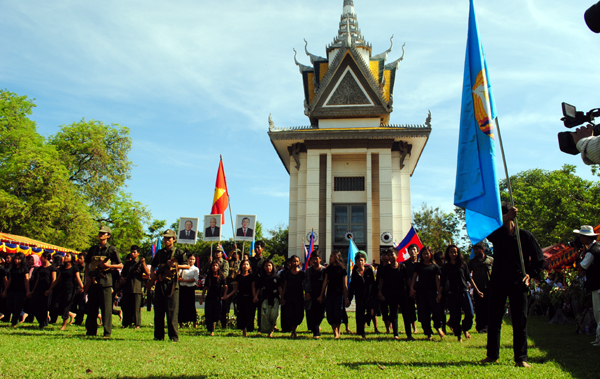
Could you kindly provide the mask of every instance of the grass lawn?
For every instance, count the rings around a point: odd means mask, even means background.
[[[324,334],[320,340],[313,340],[303,324],[300,328],[299,338],[294,340],[277,332],[273,339],[254,335],[243,339],[238,331],[217,329],[215,337],[208,337],[205,327],[180,329],[180,343],[153,341],[152,313],[142,310],[144,326],[141,330],[121,329],[119,319],[113,315],[113,338],[109,340],[86,337],[84,327],[71,326],[62,333],[56,324],[41,332],[33,324],[22,324],[15,330],[6,323],[0,323],[0,378],[94,378],[98,377],[145,378],[173,377],[184,378],[211,377],[333,377],[476,378],[600,378],[600,348],[592,347],[589,342],[594,338],[573,334],[573,325],[546,325],[546,318],[530,317],[529,330],[529,362],[533,365],[532,369],[514,368],[512,357],[512,328],[508,323],[504,325],[500,363],[482,366],[476,362],[485,357],[486,336],[474,333],[471,340],[458,344],[454,336],[447,336],[441,343],[437,337],[433,342],[425,340],[422,334],[415,335],[417,342],[394,341],[390,336],[369,334],[366,341],[359,340],[356,336],[343,334],[341,340],[335,341],[325,320],[322,325]],[[351,329],[355,330],[353,313],[349,313]]]

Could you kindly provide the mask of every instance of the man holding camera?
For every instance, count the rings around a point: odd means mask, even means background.
[[[583,246],[584,251],[582,255],[583,259],[580,263],[580,267],[584,270],[586,275],[585,288],[592,293],[592,300],[594,317],[597,323],[596,332],[596,338],[592,343],[593,346],[600,347],[600,245],[597,241],[598,234],[595,233],[593,227],[588,225],[584,225],[578,230],[573,231],[578,237]]]

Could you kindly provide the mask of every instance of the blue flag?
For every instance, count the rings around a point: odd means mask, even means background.
[[[156,248],[153,253],[153,259],[156,253],[157,252],[162,248],[161,245],[161,241],[159,236],[157,239]]]
[[[476,244],[484,239],[492,232],[502,226],[502,218],[498,183],[495,164],[494,127],[496,112],[490,84],[488,77],[485,57],[479,36],[473,1],[471,0],[470,5],[467,47],[466,52],[459,140],[456,182],[454,204],[465,209],[467,232],[472,243]]]
[[[349,285],[350,283],[352,271],[354,267],[355,263],[355,257],[359,250],[351,238],[350,240],[348,253],[347,266],[347,284]]]

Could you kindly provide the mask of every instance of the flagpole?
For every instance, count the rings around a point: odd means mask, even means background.
[[[507,181],[507,185],[509,193],[511,206],[514,207],[514,201],[511,183],[510,178],[508,172],[507,165],[505,157],[499,124],[497,116],[495,121],[498,138],[501,151],[504,168]],[[518,249],[521,267],[524,276],[526,275],[521,243],[520,238],[520,233],[519,231],[517,217],[514,218]]]
[[[227,185],[226,181],[226,177],[224,173],[224,163],[223,166],[223,177],[225,184],[226,189],[227,188],[228,207],[230,210],[230,216],[232,231],[233,237],[235,242],[235,232],[232,214],[232,211],[231,202]],[[223,162],[222,155],[220,155],[220,160],[222,164]]]

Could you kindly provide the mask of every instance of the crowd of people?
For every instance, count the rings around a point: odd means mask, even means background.
[[[457,246],[451,244],[443,251],[434,252],[428,245],[420,249],[415,245],[408,246],[409,260],[399,263],[397,250],[392,247],[381,253],[379,264],[368,265],[366,253],[359,251],[355,258],[356,263],[349,277],[340,251],[332,251],[325,266],[318,250],[313,252],[307,269],[303,271],[300,258],[294,254],[281,269],[263,255],[265,244],[261,241],[256,242],[253,256],[243,255],[235,247],[225,260],[221,246],[201,272],[196,264],[196,258],[175,247],[176,233],[169,229],[163,235],[164,248],[158,250],[149,265],[140,254],[140,247],[132,246],[123,264],[115,247],[109,244],[111,229],[103,225],[98,234],[98,243],[82,254],[25,256],[21,253],[6,256],[0,269],[2,298],[0,309],[2,318],[16,328],[22,322],[37,320],[40,330],[62,317],[62,331],[72,323],[82,325],[85,316],[86,335],[95,336],[102,325],[104,338],[112,337],[112,314],[120,316],[123,327],[141,328],[143,298],[149,311],[154,307],[154,340],[165,339],[165,316],[167,333],[171,341],[178,342],[180,324],[189,323],[197,327],[200,320],[196,305],[196,288],[202,288],[199,304],[204,305],[204,322],[209,334],[214,335],[216,325],[226,328],[232,305],[238,327],[244,337],[256,330],[272,338],[276,330],[297,338],[298,328],[306,316],[307,326],[315,339],[321,338],[321,325],[324,318],[331,327],[334,339],[340,339],[342,324],[350,334],[347,309],[354,299],[357,337],[366,338],[365,328],[373,323],[374,333],[380,333],[379,316],[383,320],[385,332],[400,340],[399,314],[402,318],[405,338],[413,341],[419,321],[424,337],[432,341],[435,335],[444,338],[451,331],[459,342],[469,339],[474,322],[476,332],[487,333],[487,357],[481,362],[497,362],[499,355],[501,325],[508,299],[512,319],[514,359],[517,365],[527,367],[527,299],[529,279],[539,277],[544,257],[532,233],[515,227],[516,209],[504,206],[504,226],[487,237],[494,245],[494,259],[486,254],[487,243],[478,243],[473,247],[474,257],[467,262]],[[581,265],[593,271],[593,259],[599,249],[594,247],[596,235],[586,230],[581,235],[593,253]],[[519,256],[518,237],[523,259]]]

